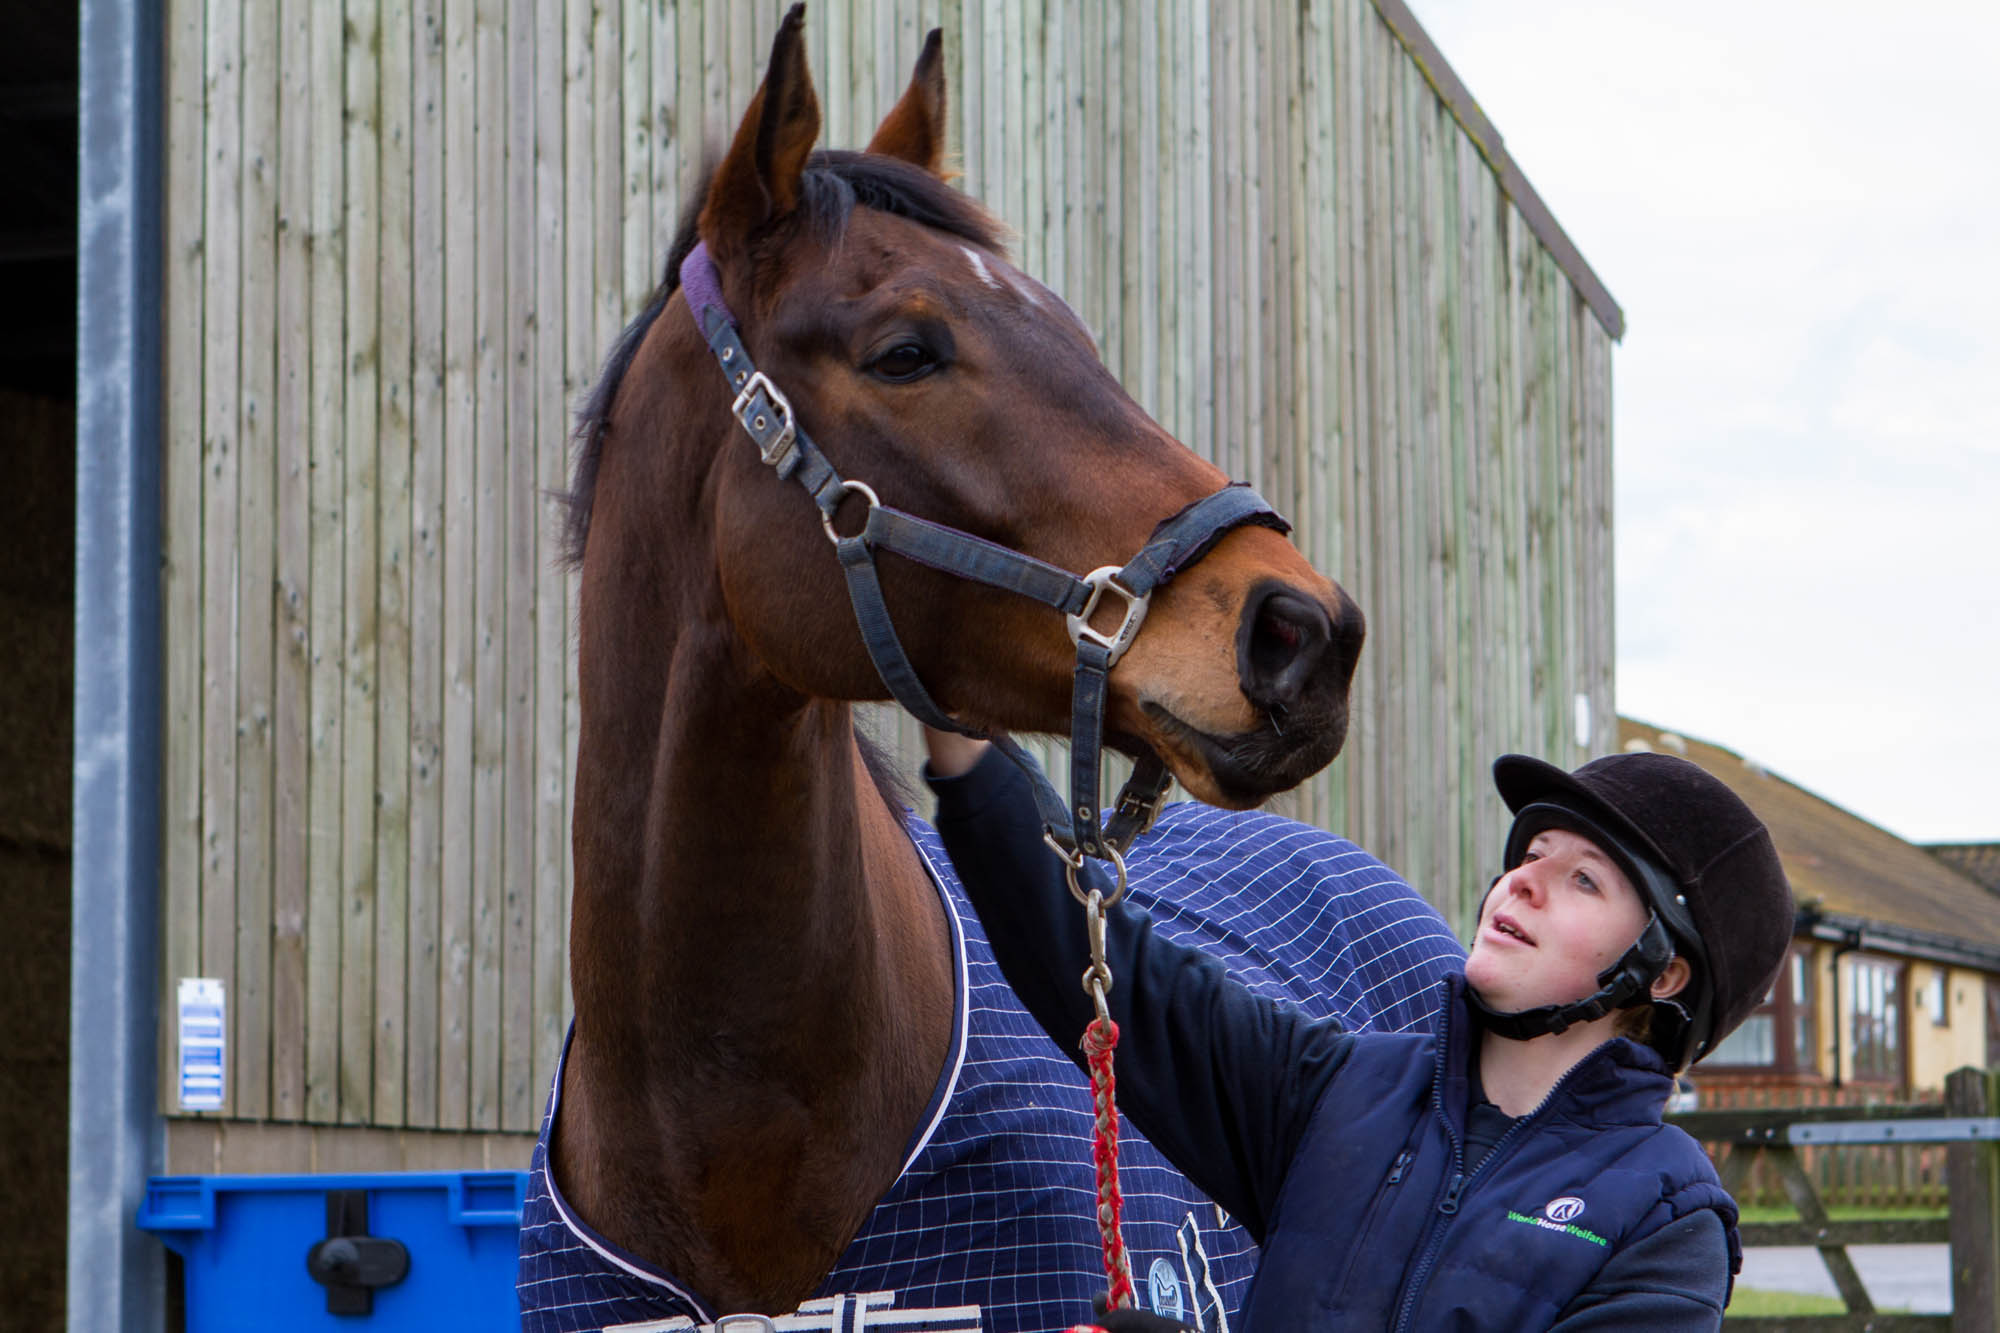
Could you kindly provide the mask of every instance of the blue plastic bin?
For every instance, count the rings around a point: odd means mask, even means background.
[[[136,1220],[184,1259],[185,1325],[188,1333],[263,1333],[276,1329],[307,1331],[500,1330],[519,1327],[515,1285],[519,1224],[526,1185],[525,1171],[153,1177]],[[348,1233],[365,1208],[365,1237],[398,1242],[407,1257],[407,1271],[389,1285],[369,1287],[364,1297],[334,1274],[334,1290],[308,1272],[308,1255],[329,1236],[329,1223]],[[393,1267],[394,1248],[367,1243],[358,1251]],[[353,1244],[322,1253],[323,1272],[331,1259],[358,1252]],[[335,1313],[335,1307],[369,1306],[365,1313]]]

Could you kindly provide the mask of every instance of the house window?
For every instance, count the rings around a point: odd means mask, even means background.
[[[1775,1067],[1776,990],[1766,996],[1764,1004],[1754,1011],[1717,1047],[1706,1063],[1711,1066],[1724,1065],[1751,1067]]]
[[[1787,1020],[1791,1037],[1791,1061],[1786,1072],[1810,1073],[1818,1071],[1814,971],[1808,950],[1793,950],[1788,962],[1786,983],[1789,988],[1790,1005]]]
[[[1947,968],[1940,966],[1932,969],[1929,985],[1925,989],[1923,1000],[1925,1011],[1934,1027],[1946,1027],[1950,1025],[1949,973]]]
[[[1850,1031],[1851,1072],[1855,1078],[1900,1082],[1903,1075],[1901,1052],[1901,965],[1890,960],[1856,957],[1848,962],[1851,985]]]
[[[1816,1073],[1816,1044],[1813,996],[1813,975],[1808,951],[1793,950],[1785,969],[1763,1001],[1703,1064],[1707,1068],[1730,1067],[1745,1070],[1758,1069],[1789,1075]]]

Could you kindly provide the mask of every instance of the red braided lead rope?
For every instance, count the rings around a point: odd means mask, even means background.
[[[1113,1310],[1131,1307],[1135,1300],[1128,1256],[1122,1239],[1122,1199],[1118,1171],[1118,1129],[1113,1058],[1119,1035],[1117,1023],[1101,1015],[1090,1022],[1083,1039],[1092,1089],[1096,1122],[1093,1149],[1097,1180],[1098,1218],[1103,1238],[1104,1265],[1109,1279],[1108,1307]]]

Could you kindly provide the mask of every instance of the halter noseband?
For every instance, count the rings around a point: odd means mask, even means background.
[[[1077,651],[1072,707],[1070,802],[1066,804],[1034,762],[1006,735],[989,739],[1029,775],[1048,841],[1076,872],[1086,856],[1112,861],[1118,870],[1114,898],[1124,889],[1123,851],[1155,818],[1172,780],[1163,763],[1150,754],[1138,762],[1107,823],[1100,823],[1103,712],[1109,671],[1135,640],[1154,590],[1203,556],[1225,532],[1249,523],[1288,532],[1291,526],[1260,496],[1245,485],[1232,485],[1195,502],[1160,524],[1147,544],[1125,566],[1104,566],[1081,577],[1023,553],[884,505],[869,485],[841,478],[799,423],[787,397],[750,361],[704,242],[688,253],[680,268],[680,287],[735,396],[731,411],[779,477],[797,481],[812,497],[844,571],[860,632],[879,675],[899,704],[930,727],[981,736],[948,716],[929,696],[895,633],[874,565],[874,550],[882,547],[948,574],[1029,597],[1062,612]],[[859,533],[842,537],[833,527],[833,514],[850,493],[867,501],[867,519]],[[1105,634],[1088,624],[1107,591],[1123,599],[1125,612],[1117,629]]]

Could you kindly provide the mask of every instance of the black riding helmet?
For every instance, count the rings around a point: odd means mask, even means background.
[[[1766,827],[1732,790],[1695,763],[1651,752],[1613,755],[1591,761],[1571,773],[1526,755],[1505,755],[1494,763],[1495,786],[1514,815],[1503,862],[1509,871],[1520,863],[1533,836],[1549,828],[1564,828],[1591,839],[1619,864],[1650,909],[1648,923],[1633,946],[1598,978],[1599,992],[1580,1001],[1506,1015],[1489,1009],[1474,994],[1472,1004],[1486,1026],[1508,1037],[1531,1037],[1650,1001],[1649,987],[1677,953],[1688,960],[1693,976],[1680,995],[1656,1005],[1653,1043],[1676,1069],[1704,1057],[1762,1003],[1785,960],[1795,923],[1791,891]]]

